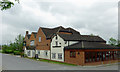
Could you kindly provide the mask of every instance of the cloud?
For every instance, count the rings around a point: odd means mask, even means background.
[[[25,35],[25,31],[27,30],[32,31],[37,31],[40,26],[45,27],[54,27],[62,25],[62,26],[66,27],[70,27],[74,28],[80,32],[82,34],[90,34],[92,33],[100,36],[106,40],[110,39],[109,38],[109,37],[113,37],[117,38],[117,30],[118,26],[117,19],[117,0],[90,0],[92,1],[87,0],[87,2],[82,0],[74,0],[76,1],[70,0],[63,0],[59,1],[51,0],[53,1],[45,0],[34,0],[36,1],[30,0],[29,2],[25,0],[21,0],[20,4],[14,4],[16,5],[12,8],[8,10],[2,12],[2,44],[8,43],[6,42],[10,40],[13,41],[15,37],[19,34]]]

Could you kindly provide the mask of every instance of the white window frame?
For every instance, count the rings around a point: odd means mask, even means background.
[[[62,53],[58,53],[58,59],[62,59]]]
[[[38,55],[40,55],[40,50],[38,50]]]
[[[41,42],[41,37],[39,37],[39,42]]]
[[[30,56],[31,56],[31,51],[27,51],[27,55]]]
[[[31,46],[34,46],[35,41],[33,40],[31,40],[30,43]]]
[[[48,57],[48,51],[44,51],[46,57],[47,55]]]
[[[56,53],[52,53],[52,59],[56,59]]]

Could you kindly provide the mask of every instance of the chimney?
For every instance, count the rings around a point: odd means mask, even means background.
[[[26,31],[26,35],[30,32]]]

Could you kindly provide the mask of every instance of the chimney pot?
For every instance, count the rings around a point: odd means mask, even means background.
[[[30,32],[26,31],[26,35]]]

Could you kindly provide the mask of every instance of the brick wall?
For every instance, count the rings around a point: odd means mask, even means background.
[[[85,61],[84,58],[85,60],[84,52],[83,51],[71,50],[65,50],[65,62],[67,63],[79,65],[84,65]],[[75,58],[71,58],[70,55],[70,51],[75,51],[76,53],[76,57]],[[78,54],[78,52],[79,52],[79,53]]]
[[[26,41],[26,46],[29,46],[30,45],[30,41],[27,36],[26,34],[24,41]]]
[[[37,43],[36,48],[38,50],[50,50],[50,40],[51,42],[50,38],[48,41],[46,38],[46,37],[41,28],[39,28],[36,38],[36,45]],[[39,42],[39,37],[41,37],[41,42]]]
[[[33,33],[32,32],[30,39],[28,40],[32,41],[30,40],[34,40],[34,46],[36,46],[36,39]],[[30,46],[30,43],[29,44]]]

